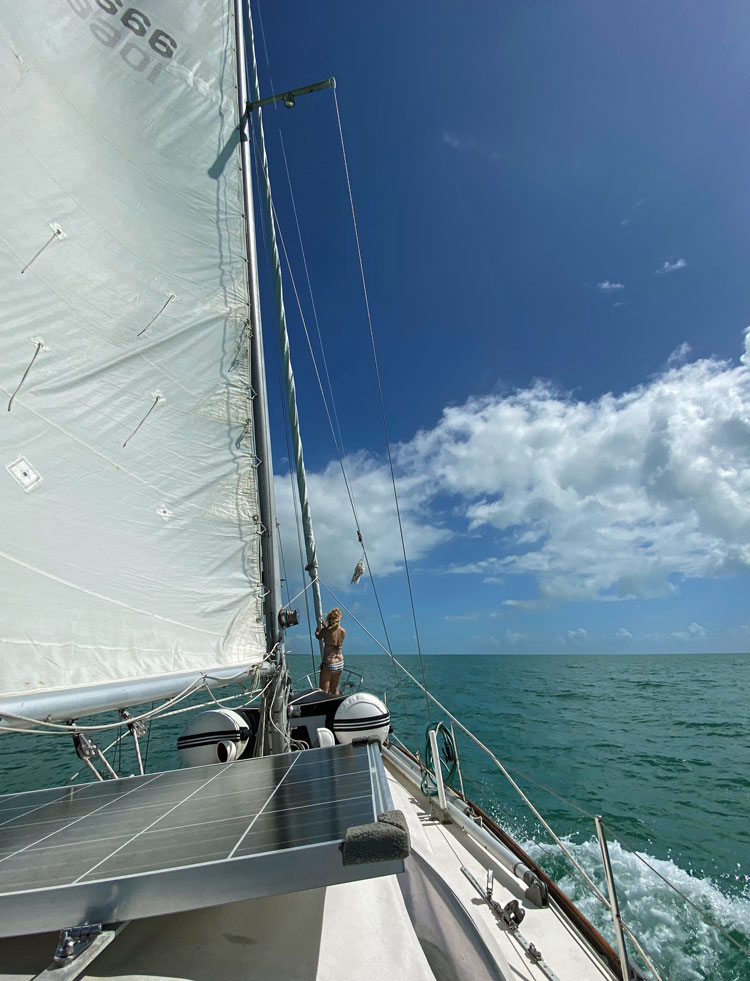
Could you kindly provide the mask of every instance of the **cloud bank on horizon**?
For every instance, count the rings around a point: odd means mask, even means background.
[[[661,373],[624,395],[606,394],[593,401],[576,401],[544,381],[511,393],[487,395],[445,409],[437,424],[395,448],[394,458],[404,532],[410,562],[418,566],[453,538],[474,536],[476,559],[459,564],[431,559],[432,571],[479,577],[486,582],[501,582],[504,595],[511,593],[514,575],[533,576],[541,601],[594,600],[605,601],[657,597],[675,591],[680,581],[750,572],[750,326],[744,331],[744,350],[736,364],[708,358],[685,363],[689,348],[683,344]],[[401,543],[395,517],[390,475],[383,461],[359,452],[345,461],[373,569],[380,578],[402,569]],[[338,462],[308,476],[323,579],[342,588],[361,554]],[[279,477],[279,519],[288,532],[295,527],[286,477]]]

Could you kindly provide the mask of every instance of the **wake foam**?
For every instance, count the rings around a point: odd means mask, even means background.
[[[639,859],[638,855],[623,849],[617,840],[608,844],[622,919],[636,936],[660,973],[672,981],[746,981],[750,976],[750,960]],[[739,895],[726,895],[711,879],[698,877],[669,860],[663,860],[639,853],[665,879],[746,947],[750,947],[750,889],[747,884]],[[581,881],[557,846],[527,841],[521,846],[556,879],[558,884],[616,949],[611,914]],[[605,895],[606,889],[599,846],[595,837],[581,844],[567,838],[563,841],[569,851]],[[638,964],[640,960],[631,941],[628,947],[629,956]]]

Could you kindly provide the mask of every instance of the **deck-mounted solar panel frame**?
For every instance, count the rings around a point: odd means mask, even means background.
[[[403,860],[390,858],[363,865],[343,865],[341,846],[350,827],[375,823],[381,813],[393,809],[378,745],[365,743],[324,748],[69,787],[0,796],[0,937],[61,929],[83,923],[116,922],[358,880],[403,871]]]

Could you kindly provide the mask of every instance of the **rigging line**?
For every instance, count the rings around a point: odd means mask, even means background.
[[[276,532],[282,568],[284,584],[287,596],[286,606],[290,606],[291,602],[289,598],[289,586],[282,543],[280,531],[280,525],[277,519],[276,526]]]
[[[391,645],[382,608],[364,543],[355,503],[331,417],[317,362],[310,337],[300,298],[279,220],[268,185],[266,180],[267,189],[273,216],[281,245],[311,357],[329,426],[354,518],[359,540],[362,545],[372,587],[387,644],[390,652]],[[396,684],[402,699],[409,729],[411,730],[411,722],[406,704],[401,693],[400,679],[394,669]],[[265,170],[257,159],[257,148],[253,140],[254,154],[254,168],[257,180],[258,171],[262,171],[265,178]],[[429,717],[429,703],[427,707]]]
[[[302,505],[298,498],[299,490],[296,486],[292,466],[293,454],[291,444],[289,413],[282,411],[285,441],[289,471],[292,505],[294,513],[301,575],[301,582],[305,582],[305,563],[300,513]],[[273,296],[271,276],[268,236],[265,219],[265,209],[259,208],[263,246],[264,266],[268,296]],[[286,394],[282,375],[280,342],[276,331],[277,342],[273,345],[277,372],[277,380],[279,387],[279,395],[282,406],[286,406]],[[312,624],[310,616],[309,596],[305,590],[305,609],[310,649],[311,662],[315,671],[315,657]],[[256,140],[252,139],[253,153],[251,157],[253,169],[254,186],[259,187],[259,173],[262,169],[257,154]]]
[[[309,271],[298,215],[283,137],[280,130],[279,135],[284,163],[295,222],[303,265],[320,349],[335,423],[342,456],[346,455],[335,400],[334,393],[320,327]]]
[[[733,944],[746,955],[750,958],[750,949],[734,939],[721,924],[712,917],[694,902],[644,858],[631,844],[627,844],[633,855],[645,865],[683,900],[701,915],[704,920],[711,925],[721,933]],[[617,836],[621,839],[627,841],[623,836],[616,832]]]
[[[152,724],[152,720],[148,720],[147,737],[144,758],[143,762],[144,772],[147,767],[148,758],[151,738]],[[156,702],[152,702],[152,711]]]
[[[122,739],[117,738],[117,742],[118,746],[118,760],[117,771],[119,777],[122,773]],[[124,736],[124,732],[120,735]],[[104,753],[106,756],[106,749]]]
[[[639,939],[628,925],[620,918],[621,925],[628,934],[630,938],[647,967],[651,972],[656,981],[663,981],[662,977],[657,970],[651,959],[647,955]]]
[[[290,604],[294,602],[308,590],[312,587],[315,582],[319,582],[319,577],[315,577],[315,579],[311,580],[289,601]]]
[[[260,1],[256,3],[256,8],[258,16],[263,47],[267,69],[271,93],[276,91],[271,72],[270,61],[266,39],[264,28],[262,13],[262,5]],[[278,111],[279,107],[277,102],[272,103],[274,111]]]
[[[397,490],[381,380],[375,343],[373,326],[355,210],[347,157],[336,89],[332,88],[350,205],[364,299],[369,329],[373,360],[375,371],[393,491],[397,515],[410,602],[422,677],[425,689],[427,685],[410,574],[405,544],[399,500]],[[432,722],[429,700],[425,697],[428,718]]]

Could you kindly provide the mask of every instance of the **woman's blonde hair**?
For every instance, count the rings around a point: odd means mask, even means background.
[[[342,617],[342,611],[338,608],[334,608],[329,611],[326,617],[326,622],[329,627],[337,626],[340,622]]]

